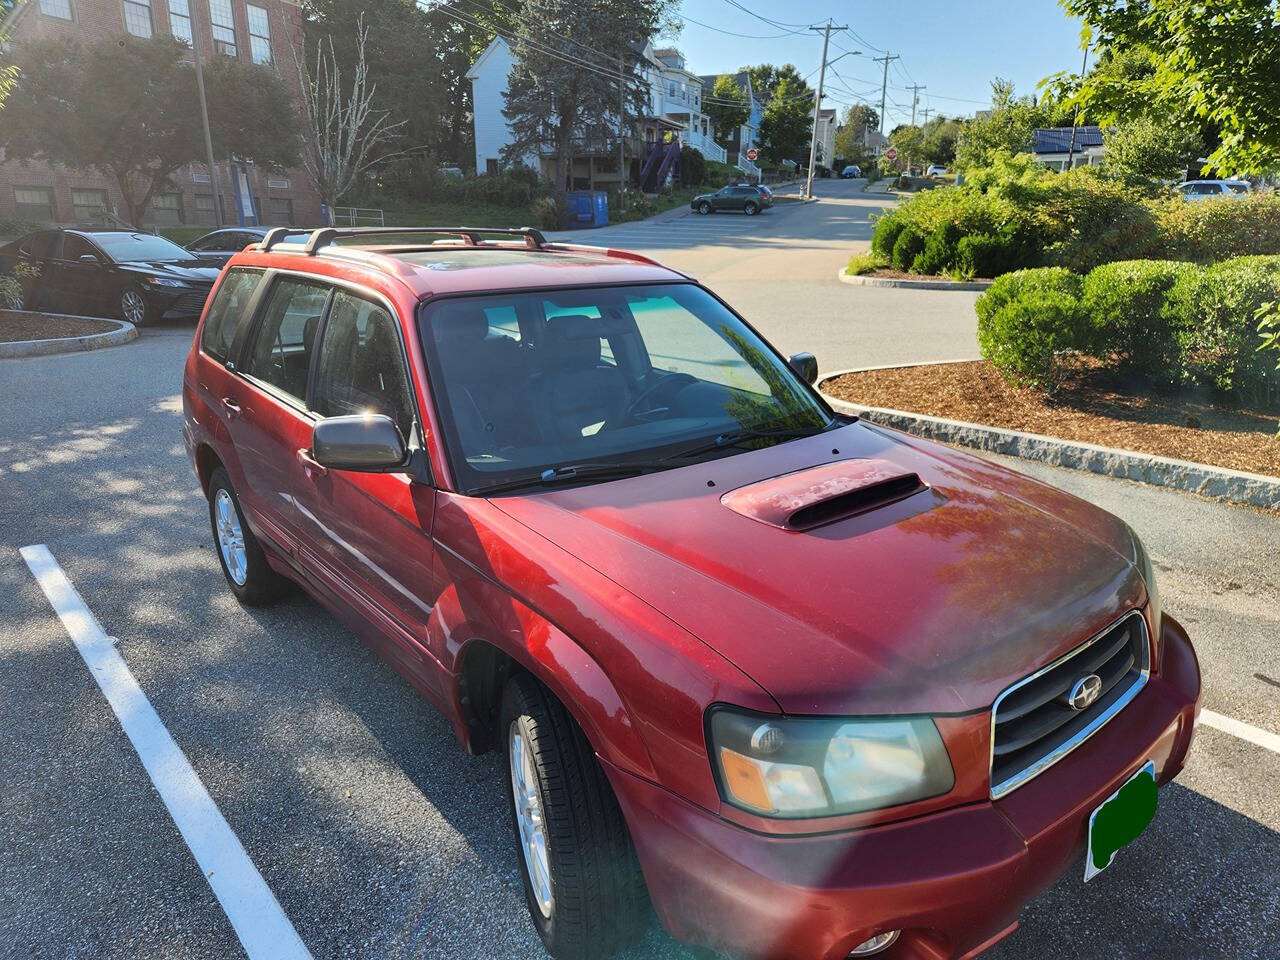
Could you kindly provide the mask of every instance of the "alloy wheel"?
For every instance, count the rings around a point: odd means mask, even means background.
[[[551,884],[549,858],[542,805],[530,750],[516,720],[511,723],[509,731],[509,761],[517,824],[521,842],[523,859],[538,907],[544,917],[550,918],[554,902]]]
[[[217,539],[222,559],[231,578],[239,586],[244,586],[248,572],[245,540],[238,513],[229,493],[226,489],[218,489],[215,498],[215,511]]]
[[[125,319],[136,326],[140,325],[144,320],[146,312],[146,305],[142,295],[135,290],[130,289],[123,293],[121,299],[121,309]]]

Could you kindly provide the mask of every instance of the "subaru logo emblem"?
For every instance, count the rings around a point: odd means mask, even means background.
[[[1077,680],[1071,689],[1068,698],[1068,704],[1075,711],[1081,711],[1092,705],[1101,696],[1102,680],[1097,674],[1090,674]]]

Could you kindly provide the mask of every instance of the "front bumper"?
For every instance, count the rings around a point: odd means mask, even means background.
[[[212,288],[206,287],[170,288],[153,285],[146,288],[146,296],[150,307],[154,314],[165,319],[197,318],[201,315]]]
[[[1086,743],[1043,774],[997,802],[972,804],[905,821],[835,834],[786,837],[753,833],[684,801],[664,789],[607,766],[631,830],[656,910],[675,937],[757,960],[842,960],[854,946],[878,933],[901,928],[901,939],[878,957],[882,960],[949,960],[973,957],[1013,931],[1023,905],[1060,876],[1082,854],[1090,812],[1149,760],[1154,760],[1159,784],[1167,783],[1182,769],[1193,735],[1200,689],[1199,666],[1185,631],[1166,615],[1162,667],[1133,702]]]

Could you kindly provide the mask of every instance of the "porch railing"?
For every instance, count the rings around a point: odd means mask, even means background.
[[[685,131],[681,133],[681,140],[687,145],[695,149],[707,159],[723,163],[727,163],[727,150],[709,137],[697,131]]]

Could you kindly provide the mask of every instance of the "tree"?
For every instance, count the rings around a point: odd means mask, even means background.
[[[1208,158],[1209,166],[1240,173],[1272,170],[1280,153],[1280,68],[1280,24],[1272,0],[1150,0],[1061,0],[1068,13],[1081,17],[1092,31],[1095,44],[1120,55],[1145,48],[1152,52],[1150,71],[1134,75],[1092,73],[1084,81],[1061,74],[1048,80],[1051,86],[1068,101],[1079,106],[1091,122],[1109,125],[1159,108],[1178,114],[1189,106],[1195,117],[1216,129],[1219,141]]]
[[[76,169],[93,169],[117,183],[131,222],[140,225],[149,213],[152,196],[171,185],[171,175],[184,165],[205,160],[198,110],[192,109],[197,97],[189,46],[174,37],[159,36],[146,40],[128,37],[106,39],[87,47],[60,40],[37,40],[23,45],[16,60],[21,72],[10,96],[0,130],[0,144],[10,159],[38,159]],[[214,144],[218,159],[236,156],[273,169],[296,161],[295,115],[276,75],[268,69],[229,61],[209,71],[210,126],[220,132]]]
[[[758,99],[765,103],[770,101],[784,81],[790,83],[793,92],[812,96],[812,90],[794,65],[788,64],[778,67],[771,64],[762,64],[750,67],[742,67],[738,72],[746,72],[750,75],[752,87]]]
[[[357,23],[355,64],[349,94],[345,89],[331,38],[317,41],[314,70],[309,70],[302,58],[298,58],[296,67],[304,93],[303,106],[305,124],[302,165],[332,221],[334,204],[349,191],[363,172],[373,166],[406,153],[391,146],[405,121],[391,121],[389,112],[372,107],[377,86],[370,81],[364,52],[367,30],[362,19]]]
[[[992,82],[992,106],[990,110],[965,124],[956,144],[955,158],[956,166],[963,170],[983,167],[989,164],[993,156],[1000,151],[1018,152],[1031,149],[1034,129],[1050,126],[1054,118],[1050,110],[1028,97],[1016,98],[1013,83],[997,77]]]
[[[774,165],[786,160],[807,160],[807,149],[811,141],[813,97],[805,84],[785,75],[775,88],[765,107],[760,130],[761,150],[766,159]]]
[[[1194,134],[1171,123],[1162,123],[1150,117],[1139,117],[1107,130],[1104,135],[1105,148],[1103,163],[1104,172],[1136,185],[1153,185],[1160,182],[1176,180],[1185,175],[1188,164],[1196,157],[1198,142]]]
[[[837,157],[850,158],[866,153],[866,130],[878,128],[878,111],[864,104],[856,104],[847,107],[835,137],[835,153]]]
[[[728,75],[721,75],[716,79],[712,92],[712,99],[704,101],[705,110],[713,123],[717,138],[729,138],[733,130],[746,122],[750,116],[749,100],[733,78]]]
[[[639,78],[636,48],[658,33],[674,17],[675,0],[634,0],[620,5],[609,0],[526,0],[522,14],[523,32],[516,34],[513,65],[508,82],[507,104],[503,112],[511,128],[512,142],[503,150],[504,162],[515,163],[532,152],[551,152],[555,165],[553,188],[561,196],[569,181],[575,142],[595,146],[614,141],[647,109],[648,88]],[[619,117],[621,93],[623,116]]]

